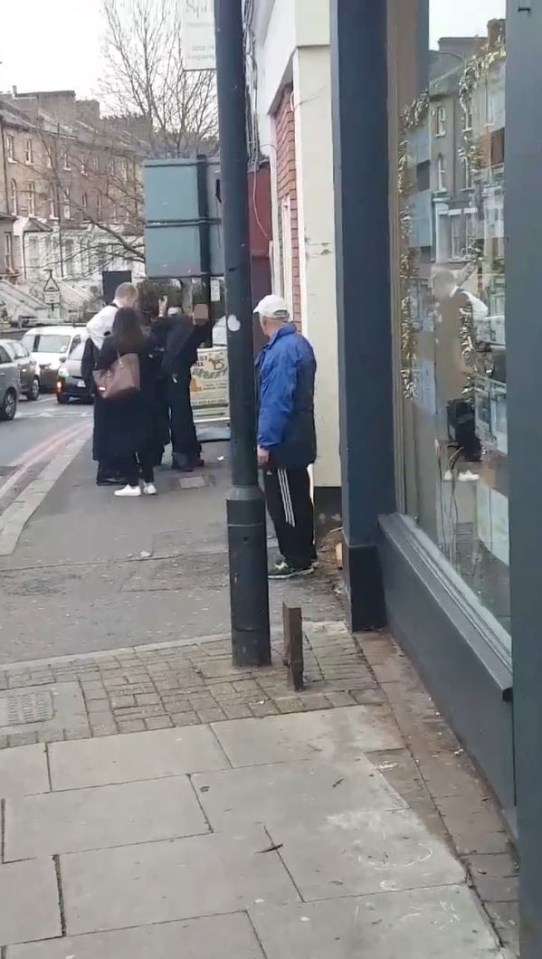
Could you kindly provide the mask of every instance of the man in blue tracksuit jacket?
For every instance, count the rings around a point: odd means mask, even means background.
[[[314,537],[314,516],[308,468],[316,459],[316,436],[314,416],[314,396],[316,361],[312,347],[291,322],[287,304],[281,297],[273,295],[264,298],[256,308],[263,331],[269,341],[257,359],[258,417],[258,462],[263,471],[267,507],[275,528],[282,559],[270,570],[270,579],[285,579],[313,572],[316,560]]]

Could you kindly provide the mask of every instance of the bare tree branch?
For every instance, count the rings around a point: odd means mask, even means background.
[[[183,156],[202,150],[212,150],[217,142],[217,118],[214,71],[190,72],[185,69],[182,56],[181,27],[178,0],[101,0],[107,33],[104,48],[106,68],[101,91],[108,112],[120,118],[147,120],[151,155]]]

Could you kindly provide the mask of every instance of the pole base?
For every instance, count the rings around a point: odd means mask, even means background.
[[[228,544],[229,552],[232,647],[233,666],[244,668],[268,666],[271,662],[267,543],[265,502],[263,494],[259,486],[234,487],[227,499]]]

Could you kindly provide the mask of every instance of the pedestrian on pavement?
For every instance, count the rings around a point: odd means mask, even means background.
[[[167,308],[167,302],[162,308],[167,311],[162,331],[164,338],[163,370],[167,380],[167,386],[172,448],[172,468],[184,472],[190,472],[205,465],[201,455],[201,447],[197,435],[191,401],[191,371],[198,358],[198,348],[205,339],[208,323],[201,325],[191,316],[186,315],[178,308]]]
[[[134,285],[130,283],[123,283],[117,288],[113,302],[107,305],[92,318],[87,325],[88,336],[85,346],[81,366],[82,375],[94,398],[95,394],[93,375],[98,357],[106,336],[110,335],[118,308],[133,308],[137,300],[137,291]],[[126,481],[114,459],[105,461],[94,455],[94,459],[98,462],[96,482],[98,486],[109,485],[123,485]],[[94,410],[94,435],[93,444],[95,453],[96,422],[97,408],[95,403]]]
[[[143,493],[148,496],[157,494],[154,478],[152,440],[154,420],[154,375],[148,340],[142,328],[140,318],[135,309],[125,307],[117,311],[110,336],[105,337],[96,365],[97,370],[110,370],[119,358],[128,354],[137,354],[139,359],[140,389],[121,398],[105,399],[97,393],[95,403],[95,456],[100,461],[109,462],[114,459],[119,464],[128,484],[114,493],[119,497],[137,497],[141,495],[140,474],[143,480]]]
[[[153,463],[155,467],[161,466],[166,448],[171,443],[168,391],[168,382],[167,377],[163,370],[163,360],[168,330],[167,319],[167,297],[159,298],[157,293],[153,291],[146,291],[144,295],[139,297],[138,310],[141,317],[144,331],[148,334],[149,350],[154,369],[154,420],[152,444],[153,452]]]
[[[291,321],[287,304],[281,297],[271,295],[264,298],[256,308],[263,332],[269,341],[259,355],[257,362],[258,412],[258,462],[263,471],[267,507],[274,525],[282,558],[270,570],[270,579],[286,579],[312,573],[317,559],[314,537],[314,515],[308,468],[316,460],[316,436],[314,414],[314,397],[316,362],[312,346]]]

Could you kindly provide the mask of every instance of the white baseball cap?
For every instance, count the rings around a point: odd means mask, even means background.
[[[261,316],[270,318],[274,317],[282,319],[289,318],[290,312],[285,299],[277,295],[272,294],[265,297],[259,302],[254,311]]]

